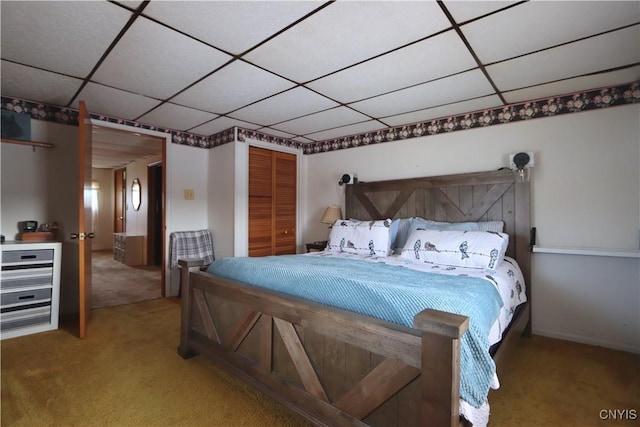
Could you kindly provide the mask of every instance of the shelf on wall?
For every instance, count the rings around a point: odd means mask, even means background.
[[[572,255],[600,256],[626,258],[640,258],[640,250],[622,249],[602,249],[582,248],[560,247],[541,247],[533,246],[533,253],[559,254]]]
[[[22,145],[30,145],[28,146],[47,148],[52,148],[54,145],[50,143],[31,141],[20,140],[8,138],[2,138],[1,141],[3,143],[8,143]]]

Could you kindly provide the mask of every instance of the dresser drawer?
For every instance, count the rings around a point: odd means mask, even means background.
[[[38,289],[23,291],[19,291],[7,293],[3,293],[1,296],[1,302],[2,312],[5,313],[5,308],[15,306],[21,306],[35,304],[39,304],[49,302],[50,306],[51,297],[52,293],[50,288],[41,288],[43,289]]]
[[[2,264],[31,262],[35,263],[46,262],[46,261],[53,262],[54,256],[54,249],[40,249],[38,250],[24,250],[2,251]]]
[[[0,289],[4,290],[8,290],[39,286],[52,286],[53,282],[53,268],[49,268],[45,269],[13,271],[2,271],[2,278],[0,281]]]
[[[0,319],[0,331],[4,332],[8,331],[17,330],[16,333],[22,328],[31,326],[42,325],[45,327],[52,324],[52,314],[50,302],[48,303],[36,304],[22,308],[3,308]],[[55,319],[56,325],[57,328],[57,319]]]

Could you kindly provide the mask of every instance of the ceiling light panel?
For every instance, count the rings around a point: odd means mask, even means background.
[[[13,96],[20,97],[24,99],[33,100],[54,105],[66,105],[75,93],[80,87],[82,80],[50,72],[5,61],[2,61],[1,86],[3,96]]]
[[[2,58],[76,77],[83,77],[91,71],[113,40],[129,19],[131,13],[119,6],[106,2],[85,1],[81,2],[57,2],[3,1],[1,19],[1,44]]]
[[[239,54],[254,46],[312,11],[324,3],[317,1],[181,1],[177,2],[167,1],[150,2],[143,14],[157,19],[181,31],[207,43],[234,54]]]
[[[612,2],[608,1],[531,1],[460,27],[473,49],[483,63],[489,63],[510,58],[565,43],[594,34],[619,28],[640,21],[640,7],[637,1]],[[579,22],[579,25],[568,25],[569,22]],[[528,25],[522,25],[524,21]]]
[[[308,84],[312,88],[324,93],[341,102],[347,103],[378,95],[477,67],[477,64],[462,41],[454,31],[450,30],[445,33],[371,60]]]
[[[465,100],[486,95],[493,93],[493,89],[480,70],[473,70],[468,72],[438,80],[432,82],[351,104],[351,106],[357,110],[374,117],[383,117],[400,114]]]
[[[293,83],[241,61],[235,61],[209,77],[198,83],[172,99],[177,103],[219,114],[223,114],[282,91],[292,87]]]
[[[487,67],[487,71],[499,89],[506,90],[517,89],[532,85],[548,83],[560,79],[601,71],[612,68],[629,65],[640,62],[640,26],[636,26],[551,49],[503,62]]]
[[[395,1],[346,1],[333,3],[294,27],[251,52],[245,57],[250,61],[299,82],[308,81],[435,33],[451,26],[436,2],[401,2],[402,7]]]
[[[94,75],[93,80],[101,83],[161,99],[168,98],[230,60],[230,56],[145,18],[138,18],[101,65]]]

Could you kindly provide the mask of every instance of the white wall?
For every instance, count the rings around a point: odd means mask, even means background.
[[[8,241],[19,239],[21,231],[21,222],[25,220],[35,220],[40,224],[50,221],[47,211],[47,152],[51,148],[36,148],[34,152],[31,146],[2,143],[0,147],[1,170],[2,174],[1,183],[0,221],[1,233]]]
[[[197,230],[209,228],[208,224],[209,162],[210,150],[175,144],[169,144],[166,148],[166,186],[165,193],[166,233],[165,252],[169,257],[169,236],[172,231]],[[171,273],[168,261],[166,272],[166,296],[174,296],[178,294],[179,286],[178,275]],[[184,189],[194,190],[194,200],[184,200]]]
[[[31,137],[33,141],[51,143],[53,148],[36,148],[35,153],[32,147],[4,143],[0,144],[1,169],[0,218],[0,227],[7,240],[14,240],[18,234],[17,222],[27,219],[37,220],[39,224],[56,221],[59,225],[58,240],[62,241],[61,283],[60,314],[77,311],[78,303],[78,242],[70,239],[71,233],[77,233],[78,215],[77,166],[78,158],[77,147],[78,127],[50,123],[31,119]]]
[[[208,223],[213,235],[214,249],[214,255],[218,258],[234,256],[235,250],[234,230],[236,226],[235,212],[236,208],[236,201],[241,197],[236,195],[235,176],[236,171],[235,162],[235,154],[242,142],[235,142],[222,145],[211,149],[209,168],[209,198]]]
[[[631,105],[489,127],[307,156],[308,172],[306,191],[309,225],[304,241],[326,239],[328,231],[319,221],[325,206],[336,203],[344,207],[344,195],[335,184],[343,173],[355,173],[361,181],[371,181],[492,170],[508,165],[508,155],[521,151],[534,151],[535,161],[531,179],[532,223],[538,230],[538,246],[638,249],[640,224],[640,105]],[[536,253],[533,257],[533,328],[535,333],[570,338],[577,341],[640,352],[640,259],[598,258],[597,263],[592,256],[571,257],[564,265],[564,256]],[[570,271],[591,272],[597,264],[600,274],[581,274],[571,278]],[[584,310],[579,317],[563,316],[563,306],[568,313]],[[603,314],[593,315],[599,306]],[[607,315],[608,322],[601,321],[602,315]]]
[[[112,169],[106,169],[92,168],[92,181],[97,182],[99,186],[98,193],[98,211],[97,220],[93,224],[93,231],[95,235],[92,244],[92,251],[105,250],[109,250],[113,248],[114,216],[114,177]]]

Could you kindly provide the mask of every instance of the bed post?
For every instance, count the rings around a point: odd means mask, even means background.
[[[197,355],[198,353],[189,348],[188,342],[189,336],[189,323],[191,315],[192,305],[192,293],[190,279],[190,267],[199,267],[203,265],[203,260],[179,260],[178,263],[180,267],[180,289],[182,302],[181,303],[181,324],[180,343],[178,347],[178,351],[179,355],[186,359]]]
[[[420,400],[419,425],[447,426],[460,426],[459,408],[460,386],[460,339],[469,327],[469,321],[467,317],[430,309],[426,309],[414,316],[414,327],[422,331],[422,347],[420,389]]]

